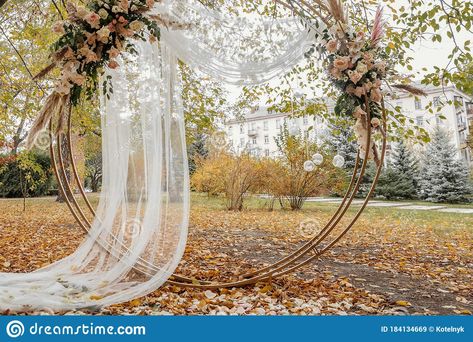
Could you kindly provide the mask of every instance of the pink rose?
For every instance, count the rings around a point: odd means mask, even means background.
[[[332,53],[336,51],[337,50],[338,42],[335,40],[330,40],[327,44],[326,48],[328,49],[326,50]]]
[[[372,101],[376,102],[380,102],[382,99],[382,94],[380,90],[381,89],[375,88],[371,90],[370,97]]]
[[[349,64],[349,57],[338,57],[334,62],[334,67],[340,70],[341,71],[343,71],[347,69]]]
[[[92,28],[99,29],[100,25],[100,17],[97,13],[93,12],[90,12],[85,18],[85,20]]]
[[[119,64],[115,61],[113,60],[108,63],[108,67],[112,69],[117,69],[115,68],[119,67]]]

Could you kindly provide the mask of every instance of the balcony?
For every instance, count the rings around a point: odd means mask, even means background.
[[[258,135],[258,133],[256,129],[249,129],[248,132],[248,136],[253,137]]]

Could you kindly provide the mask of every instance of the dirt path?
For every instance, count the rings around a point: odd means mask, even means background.
[[[456,311],[468,310],[473,312],[473,294],[450,289],[449,281],[442,282],[425,277],[421,277],[392,269],[387,271],[377,269],[352,256],[361,254],[361,248],[344,246],[334,248],[326,255],[295,272],[296,276],[304,280],[317,279],[321,273],[330,274],[337,278],[347,278],[350,283],[357,288],[382,296],[402,314],[436,314],[449,315]],[[288,245],[265,231],[257,230],[252,231],[235,229],[230,233],[211,229],[199,230],[192,233],[190,240],[208,241],[210,245],[224,239],[235,242],[228,246],[218,248],[217,253],[224,253],[233,257],[242,258],[249,264],[258,265],[266,265],[276,261],[298,247],[298,245]],[[372,259],[376,259],[380,251],[375,249],[370,251],[362,247],[363,256],[372,253]],[[406,303],[404,306],[396,303]],[[226,268],[224,262],[221,267]]]

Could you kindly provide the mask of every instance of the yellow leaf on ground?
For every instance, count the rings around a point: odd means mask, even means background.
[[[395,304],[401,306],[405,306],[405,307],[413,305],[410,302],[402,300],[398,300],[400,301],[396,301]]]

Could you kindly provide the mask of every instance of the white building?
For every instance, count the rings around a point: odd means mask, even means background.
[[[316,118],[307,116],[298,118],[290,118],[290,115],[286,114],[268,112],[267,108],[261,108],[245,116],[244,119],[230,120],[225,123],[225,130],[230,144],[235,152],[246,150],[256,155],[262,156],[273,157],[277,155],[278,151],[275,139],[280,133],[284,123],[289,127],[296,127],[302,132],[307,132],[311,126],[312,128],[308,134],[312,137],[318,137],[320,140],[323,135],[327,133],[326,126],[322,118]]]
[[[429,132],[438,124],[450,132],[453,143],[457,149],[459,157],[463,158],[469,165],[473,165],[473,155],[466,143],[470,125],[473,125],[473,106],[472,99],[454,87],[450,86],[445,88],[437,87],[428,87],[423,89],[429,94],[425,97],[418,98],[406,93],[401,93],[387,101],[387,106],[400,107],[403,114],[414,121],[414,124],[423,127]],[[323,140],[329,133],[326,122],[323,118],[310,116],[295,118],[290,118],[290,114],[272,113],[263,107],[240,119],[228,120],[225,124],[225,130],[230,144],[237,153],[245,149],[256,155],[275,157],[278,152],[275,137],[280,134],[281,128],[285,121],[289,128],[295,126],[302,132],[307,132],[313,139]],[[429,103],[433,104],[434,114],[430,113],[426,108]],[[388,145],[387,159],[395,146]],[[442,109],[437,115],[435,106],[443,105]],[[333,110],[333,105],[328,104],[329,110]],[[450,100],[453,104],[446,104]]]
[[[453,86],[443,87],[436,87],[431,86],[422,88],[428,96],[418,98],[406,93],[400,93],[394,98],[387,101],[391,106],[400,106],[404,115],[413,120],[415,125],[425,128],[428,131],[432,131],[437,125],[450,132],[451,142],[456,148],[458,153],[458,157],[463,159],[469,165],[473,165],[473,155],[466,143],[467,141],[470,126],[473,125],[473,106],[472,99],[462,92]],[[426,108],[431,104],[433,114]],[[442,108],[437,112],[437,107]],[[388,149],[388,158],[390,153]],[[451,101],[450,105],[447,101]]]

